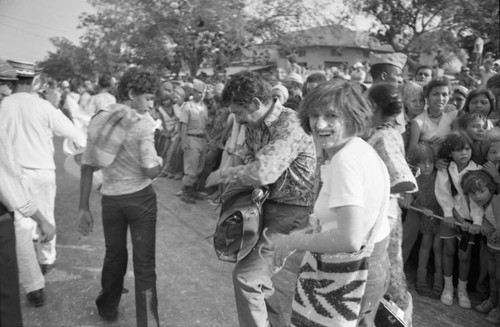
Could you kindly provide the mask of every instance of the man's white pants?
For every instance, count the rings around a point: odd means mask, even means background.
[[[40,269],[39,264],[54,264],[56,256],[56,238],[49,242],[43,243],[37,240],[34,247],[33,236],[37,234],[36,231],[37,224],[30,218],[21,216],[17,211],[15,217],[16,247],[20,276],[20,280],[26,292],[30,292],[44,287],[44,279]],[[38,209],[50,223],[55,225],[54,210],[56,190],[55,170],[48,170],[23,169],[21,175],[21,180],[29,192],[29,196],[35,202]]]

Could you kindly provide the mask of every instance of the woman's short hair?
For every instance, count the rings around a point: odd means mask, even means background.
[[[493,194],[496,190],[496,185],[493,179],[490,174],[483,170],[477,170],[475,171],[470,171],[466,172],[462,178],[461,182],[461,186],[465,194],[472,193],[477,191],[481,191],[486,188]]]
[[[473,113],[469,112],[465,113],[457,118],[458,129],[466,130],[469,125],[475,120],[479,118],[480,119],[486,124],[486,117],[485,117],[481,114],[476,112]]]
[[[299,116],[301,125],[308,134],[312,133],[309,123],[309,118],[314,115],[332,108],[339,113],[339,116],[346,125],[346,129],[354,135],[362,135],[365,131],[367,126],[371,121],[373,114],[369,103],[360,91],[359,86],[343,80],[338,80],[333,82],[331,81],[320,84],[310,91],[302,101],[299,108]]]
[[[383,82],[373,85],[368,91],[368,96],[371,101],[382,111],[383,116],[388,117],[393,116],[402,112],[404,108],[402,100],[397,86],[390,83]]]
[[[437,157],[441,159],[451,159],[453,151],[459,151],[465,149],[468,145],[472,150],[472,145],[473,143],[470,137],[463,131],[454,131],[446,136],[438,152]]]
[[[250,104],[253,98],[257,98],[263,103],[269,103],[272,99],[272,86],[258,74],[250,71],[246,71],[244,72],[233,75],[226,84],[222,93],[222,101],[223,105],[228,107],[232,103],[239,105],[245,105]]]
[[[452,93],[452,87],[450,81],[445,77],[434,77],[430,82],[426,84],[424,88],[424,92],[425,98],[428,98],[433,89],[437,87],[447,87],[449,91],[450,97]]]
[[[118,87],[118,96],[121,101],[128,100],[130,90],[134,95],[139,95],[149,93],[154,94],[157,88],[158,83],[156,78],[149,72],[140,69],[135,67],[129,69],[125,72],[120,80]]]
[[[495,107],[495,98],[492,92],[489,90],[485,88],[478,88],[471,91],[470,92],[467,97],[464,106],[464,112],[469,112],[469,106],[472,99],[480,95],[485,95],[488,100],[490,104],[490,111],[487,113],[490,114],[491,112]]]

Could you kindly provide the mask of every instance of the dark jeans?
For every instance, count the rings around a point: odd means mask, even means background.
[[[287,325],[282,313],[282,306],[276,293],[271,279],[272,273],[266,259],[272,257],[273,251],[271,244],[263,237],[260,237],[259,241],[249,254],[237,263],[233,271],[233,283],[240,327],[263,327],[269,324],[273,327],[282,327]],[[276,203],[271,201],[266,201],[263,206],[263,213],[264,217],[263,228],[269,228],[268,236],[273,233],[289,234],[293,230],[306,227],[309,220],[310,208]],[[262,257],[259,255],[258,250],[262,244]]]
[[[155,251],[156,217],[157,212],[156,195],[151,185],[144,189],[131,194],[116,196],[102,196],[102,218],[106,250],[101,280],[102,290],[96,301],[97,306],[101,314],[111,320],[117,317],[119,304],[122,292],[124,277],[127,267],[127,230],[130,225],[131,238],[133,249],[133,259],[135,282],[135,293],[137,326],[159,326],[157,303],[155,263]]]
[[[0,326],[23,326],[20,301],[19,282],[17,261],[16,254],[16,245],[13,221],[11,214],[7,214],[0,216]]]

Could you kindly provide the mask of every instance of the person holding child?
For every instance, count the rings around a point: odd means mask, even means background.
[[[462,177],[469,171],[478,170],[482,168],[471,160],[472,152],[472,140],[464,131],[452,132],[444,138],[443,144],[438,153],[438,158],[446,160],[450,162],[447,168],[438,171],[435,184],[435,190],[436,198],[443,211],[445,219],[440,228],[440,235],[443,240],[443,264],[444,288],[440,299],[443,304],[451,306],[453,302],[453,267],[455,254],[457,250],[457,239],[461,241],[460,248],[458,252],[459,264],[459,270],[457,296],[459,305],[464,308],[471,308],[471,303],[467,291],[467,283],[470,269],[471,253],[471,248],[470,244],[474,238],[468,236],[466,232],[476,236],[480,231],[482,220],[482,214],[477,209],[470,210],[465,194],[461,187]],[[457,220],[463,230],[458,231],[455,227]],[[467,242],[469,237],[471,242]]]

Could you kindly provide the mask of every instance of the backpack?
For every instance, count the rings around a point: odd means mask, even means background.
[[[221,196],[221,208],[219,217],[213,239],[214,248],[217,256],[221,261],[237,262],[246,257],[257,243],[260,237],[263,222],[262,205],[270,192],[266,189],[230,184]]]

